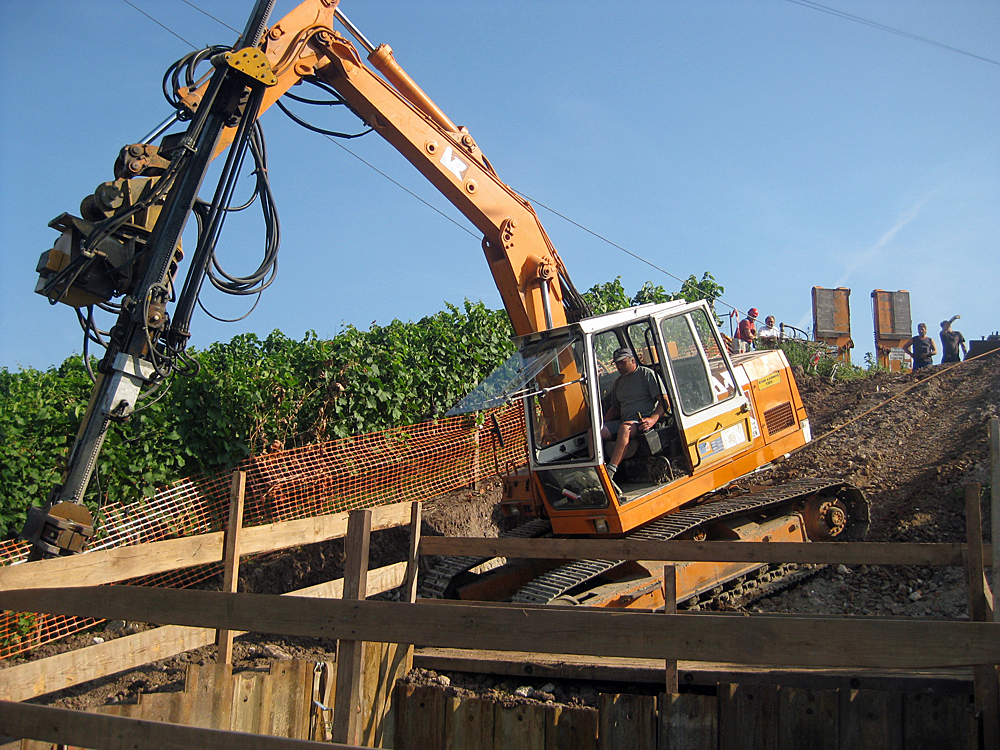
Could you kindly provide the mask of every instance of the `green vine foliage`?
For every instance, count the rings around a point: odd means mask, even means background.
[[[200,365],[196,375],[177,376],[143,401],[128,421],[110,427],[85,500],[93,510],[105,502],[129,502],[154,493],[158,487],[188,476],[230,468],[252,454],[275,448],[287,448],[434,419],[445,412],[510,356],[512,332],[507,314],[467,300],[462,307],[448,304],[444,310],[415,322],[397,321],[363,330],[350,325],[328,340],[310,332],[299,342],[276,330],[264,339],[248,333],[188,354]],[[60,482],[63,465],[85,410],[93,386],[78,355],[47,371],[0,369],[0,537],[9,537],[20,529],[29,506],[44,506],[49,491]],[[697,293],[702,283],[692,277],[675,296],[649,282],[631,299],[618,279],[592,288],[586,295],[598,312]]]
[[[5,506],[0,514],[0,534],[9,534],[11,522],[21,517],[33,500],[40,506],[47,490],[59,480],[59,469],[54,458],[64,453],[84,411],[90,382],[84,371],[81,358],[77,357],[66,361],[61,367],[46,371],[26,370],[13,374],[0,368],[0,488],[0,498]]]
[[[263,339],[248,333],[200,351],[188,350],[201,367],[195,376],[176,376],[165,389],[150,396],[127,422],[111,426],[85,501],[94,509],[102,502],[129,501],[153,494],[158,487],[193,474],[222,470],[268,448],[285,448],[427,420],[441,415],[512,353],[510,324],[506,314],[466,300],[463,307],[454,306],[414,323],[398,321],[364,330],[349,326],[329,340],[310,332],[299,342],[276,331]],[[0,369],[0,537],[19,531],[29,505],[44,506],[47,494],[60,480],[62,467],[85,410],[92,387],[80,356],[46,371]]]
[[[620,276],[614,280],[593,286],[583,294],[593,313],[600,314],[614,311],[637,305],[678,300],[692,302],[704,299],[708,302],[714,312],[714,302],[724,294],[724,287],[717,283],[711,273],[705,272],[700,281],[693,275],[684,280],[679,291],[673,293],[667,292],[663,286],[654,284],[650,281],[645,282],[635,295],[630,297],[621,282]],[[716,325],[722,325],[719,316],[715,313]]]

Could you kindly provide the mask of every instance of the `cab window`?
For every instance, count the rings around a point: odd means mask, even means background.
[[[727,400],[737,394],[735,380],[723,355],[717,334],[717,330],[705,310],[695,310],[690,314],[697,335],[709,364],[710,380],[715,403]]]
[[[599,393],[602,405],[602,411],[607,408],[607,401],[613,382],[618,376],[617,369],[613,361],[613,354],[621,345],[615,331],[611,330],[598,333],[594,335],[593,340],[594,355],[597,368]]]
[[[630,325],[627,330],[630,346],[637,356],[637,362],[642,365],[653,366],[660,364],[655,342],[655,327],[647,320]]]
[[[699,309],[683,315],[663,319],[660,324],[666,354],[677,389],[677,396],[683,413],[689,415],[732,397],[736,394],[735,382],[724,358],[712,324],[705,311]]]

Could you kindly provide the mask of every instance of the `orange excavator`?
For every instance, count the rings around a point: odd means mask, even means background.
[[[168,75],[170,100],[188,130],[122,148],[112,180],[103,184],[81,205],[81,218],[64,214],[51,223],[62,235],[39,262],[38,293],[76,308],[83,322],[92,318],[82,310],[95,305],[116,311],[119,320],[102,342],[107,345],[90,404],[69,457],[64,483],[51,492],[49,506],[32,512],[23,532],[39,556],[77,553],[94,531],[82,499],[109,423],[126,419],[143,396],[183,370],[191,314],[205,277],[237,294],[270,284],[266,263],[251,279],[218,279],[211,274],[212,252],[232,191],[233,176],[244,158],[262,159],[257,117],[298,83],[312,83],[332,94],[414,165],[483,235],[482,248],[513,325],[517,354],[452,411],[480,410],[517,400],[524,404],[528,452],[526,466],[504,478],[504,511],[530,520],[513,533],[523,535],[800,541],[857,538],[865,533],[869,507],[859,490],[840,481],[818,479],[765,488],[732,484],[810,441],[809,422],[785,356],[778,350],[729,355],[706,302],[649,304],[601,315],[591,316],[531,205],[502,181],[467,129],[455,125],[398,65],[388,45],[373,46],[340,10],[338,0],[306,0],[276,24],[267,26],[267,2],[258,0],[237,48],[215,47],[187,56]],[[639,564],[609,561],[509,563],[491,570],[479,560],[461,559],[446,565],[424,583],[425,595],[537,602],[566,601],[604,606],[650,606],[659,594],[658,573]],[[612,354],[624,347],[662,383],[669,411],[631,443],[613,479],[606,464],[613,447],[601,439],[602,422],[617,376]],[[725,594],[727,585],[767,581],[774,572],[752,565],[691,563],[678,568],[678,600]],[[224,153],[226,161],[212,202],[196,198],[209,163]],[[190,214],[198,215],[199,241],[188,263],[178,241]],[[198,78],[195,65],[211,61],[212,76]],[[258,188],[266,215],[270,209],[268,185]],[[180,292],[176,278],[183,265],[189,266]]]

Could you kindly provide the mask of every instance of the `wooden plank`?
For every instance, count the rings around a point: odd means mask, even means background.
[[[223,560],[224,572],[222,590],[231,593],[237,591],[240,559],[240,538],[242,529],[246,479],[246,473],[242,471],[234,471],[232,477],[229,513],[223,548]],[[228,665],[232,663],[233,641],[234,632],[224,629],[218,631],[216,639],[218,651],[217,662]]]
[[[616,657],[683,658],[698,661],[807,667],[853,667],[922,669],[1000,662],[1000,624],[927,620],[804,617],[793,615],[732,616],[724,613],[670,615],[623,610],[595,615],[577,612],[575,607],[540,608],[454,607],[442,604],[316,599],[255,594],[118,586],[30,590],[0,592],[0,608],[26,611],[177,624],[319,638],[364,638],[394,643],[414,641],[430,646],[520,651],[528,644],[539,653],[566,653]]]
[[[193,696],[183,692],[172,692],[168,693],[152,693],[140,695],[138,704],[139,708],[137,718],[155,722],[165,722],[189,726],[193,705]]]
[[[575,750],[598,750],[599,711],[588,708],[573,708],[562,706],[547,705],[545,709],[546,719],[546,727],[545,746],[546,750],[561,750],[568,748]]]
[[[186,669],[185,692],[194,698],[188,725],[216,729],[229,730],[231,726],[233,703],[234,698],[232,669],[230,664],[189,664]]]
[[[244,528],[241,553],[245,555],[303,546],[346,536],[348,527],[350,511],[335,514]],[[372,515],[372,531],[390,528],[407,524],[410,517],[410,503],[397,503],[368,509]]]
[[[396,750],[445,750],[444,740],[445,734],[445,692],[439,688],[412,685],[399,683],[396,688],[397,723],[395,732],[396,740]]]
[[[368,572],[366,597],[392,590],[403,584],[406,572],[406,562],[398,562]],[[340,578],[295,591],[288,592],[282,596],[290,596],[314,598],[342,598],[343,592],[344,579]]]
[[[622,747],[631,750],[656,750],[657,740],[656,711],[656,701],[655,696],[622,694],[610,694],[602,693],[600,697],[599,746],[602,750],[617,750]]]
[[[979,746],[977,724],[972,706],[967,697],[918,694],[903,694],[903,749],[908,750],[937,750],[942,747],[951,750],[978,750]]]
[[[211,644],[215,639],[215,631],[204,628],[169,625],[46,658],[29,662],[0,670],[0,700],[23,701],[137,667]],[[401,562],[372,571],[369,576],[367,592],[369,596],[396,588],[402,583],[407,563]],[[304,597],[340,597],[344,579],[338,579],[286,594]]]
[[[719,711],[719,750],[743,750],[747,748],[768,748],[777,747],[779,724],[779,699],[777,686],[754,686],[727,684],[720,684],[718,689]]]
[[[977,483],[965,484],[965,503],[968,549],[966,567],[969,590],[970,619],[981,622],[989,620],[985,598],[984,577],[982,558],[982,529],[980,504],[981,486]]]
[[[693,694],[664,694],[659,696],[659,750],[718,750],[718,699],[713,695],[701,695]]]
[[[231,712],[231,730],[255,734],[267,734],[269,720],[271,684],[268,680],[268,672],[254,670],[235,674],[233,678],[233,706]]]
[[[407,562],[407,573],[404,600],[411,603],[416,601],[419,566],[419,548],[421,536],[421,520],[422,514],[420,502],[414,502],[411,507],[410,532],[410,544]]]
[[[859,542],[819,543],[727,541],[689,541],[685,540],[655,541],[624,539],[531,539],[427,536],[421,539],[420,554],[427,555],[498,557],[533,559],[592,559],[617,560],[742,562],[844,564],[879,564],[937,566],[961,566],[966,545],[939,543],[891,543]],[[984,559],[990,561],[992,553],[991,548]]]
[[[841,690],[840,695],[839,720],[840,750],[870,750],[875,747],[884,750],[902,750],[902,694],[893,692],[880,692],[864,690]]]
[[[46,658],[6,668],[0,671],[0,700],[22,701],[143,665],[214,643],[215,630],[195,627],[180,627],[171,625],[131,635]]]
[[[362,729],[361,744],[370,747],[392,747],[394,743],[395,713],[392,697],[396,682],[406,676],[412,668],[412,646],[405,644],[366,642],[362,674],[363,686],[361,699],[362,707]]]
[[[989,428],[990,459],[991,467],[991,530],[1000,530],[1000,419],[994,417],[990,419]],[[1000,568],[1000,544],[992,546],[992,586],[993,608],[994,612],[1000,612]],[[991,538],[1000,532],[992,531]]]
[[[967,577],[969,585],[969,609],[971,619],[975,621],[993,621],[993,616],[986,596],[984,572],[982,560],[981,486],[977,483],[968,483],[965,488],[966,521],[968,545]],[[1000,696],[998,692],[997,670],[995,665],[977,665],[973,667],[974,673],[976,714],[980,723],[984,746],[1000,748]]]
[[[903,692],[930,692],[972,694],[973,688],[971,668],[896,670],[858,668],[838,669],[815,668],[797,669],[706,662],[678,661],[679,675],[685,685],[710,687],[713,691],[718,682],[758,684],[765,683],[813,689],[858,689]],[[657,686],[662,683],[662,663],[655,659],[546,654],[525,652],[420,647],[414,653],[414,667],[441,672],[460,672],[517,676],[546,680],[581,680],[640,683]]]
[[[498,704],[494,706],[494,748],[514,748],[518,750],[545,750],[546,708],[543,704],[522,704],[508,707]]]
[[[332,707],[335,688],[336,672],[336,665],[335,661],[316,662],[313,678],[312,707],[310,721],[310,739],[328,742],[332,740]]]
[[[139,719],[141,712],[138,702],[134,703],[126,703],[98,706],[86,709],[87,711],[104,715],[116,716]]]
[[[58,744],[90,748],[94,750],[134,750],[138,748],[155,748],[159,750],[189,750],[193,748],[211,748],[215,750],[343,750],[359,750],[357,746],[350,746],[247,734],[149,721],[30,704],[0,701],[0,734],[23,737]]]
[[[265,679],[270,685],[270,701],[267,726],[264,733],[272,735],[300,739],[308,739],[311,709],[314,662],[300,660],[272,661],[270,672]]]
[[[168,540],[140,545],[88,552],[82,554],[23,563],[0,568],[0,590],[23,588],[29,586],[38,588],[65,586],[67,581],[72,581],[78,585],[99,585],[151,574],[221,561],[223,532],[216,532],[189,538]]]
[[[100,585],[200,565],[219,562],[222,558],[224,533],[220,532],[104,550],[97,550],[81,554],[0,567],[0,590],[57,587],[65,586],[68,580],[79,586]],[[244,528],[241,541],[241,555],[248,555],[306,545],[346,536],[348,512],[322,516]],[[372,531],[408,524],[411,511],[410,502],[373,508]]]
[[[663,582],[664,614],[677,615],[676,586],[676,578],[675,565],[665,565],[663,569]],[[665,664],[665,694],[678,693],[677,659],[666,659]]]
[[[343,637],[338,644],[337,663],[337,683],[334,710],[333,739],[337,742],[360,744],[362,710],[362,677],[361,673],[365,647],[364,640]],[[344,599],[364,600],[367,589],[367,577],[372,514],[370,510],[351,511],[347,540],[345,547],[346,558],[344,582]]]
[[[444,699],[445,709],[445,733],[442,744],[449,750],[495,750],[494,735],[495,731],[494,702],[483,698],[451,696],[447,694]]]
[[[837,691],[824,691],[782,687],[779,691],[779,739],[777,747],[781,750],[839,750],[839,697]]]

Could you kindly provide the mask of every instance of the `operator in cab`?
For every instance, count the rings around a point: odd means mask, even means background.
[[[662,383],[658,375],[651,369],[638,366],[634,353],[628,347],[617,349],[613,355],[613,361],[620,374],[613,384],[611,390],[609,407],[604,415],[604,423],[601,430],[602,440],[616,439],[614,448],[606,466],[609,476],[613,478],[630,445],[639,434],[653,428],[669,410],[669,403]]]

